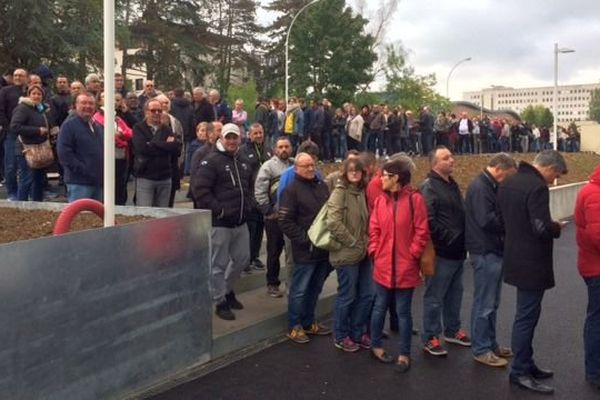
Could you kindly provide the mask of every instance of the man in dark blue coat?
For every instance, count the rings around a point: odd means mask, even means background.
[[[504,281],[517,288],[516,314],[513,325],[511,345],[514,355],[509,382],[523,388],[540,393],[551,394],[554,388],[537,381],[554,376],[552,371],[540,369],[534,362],[532,343],[535,329],[541,313],[541,304],[545,290],[554,287],[553,260],[553,240],[559,237],[564,223],[553,221],[550,214],[548,185],[567,172],[567,166],[561,154],[552,150],[546,150],[537,155],[532,165],[522,161],[519,165],[517,173],[506,180],[500,187],[498,193],[498,203],[506,233],[504,248]]]
[[[513,158],[505,153],[499,153],[490,159],[487,167],[472,181],[466,193],[465,206],[465,244],[473,264],[474,274],[474,297],[471,318],[471,328],[472,350],[475,360],[489,366],[496,367],[502,367],[507,365],[506,357],[510,357],[512,353],[510,349],[499,346],[496,340],[496,322],[497,310],[499,305],[502,282],[502,262],[504,230],[497,208],[497,194],[498,186],[509,176],[516,172],[516,164]]]

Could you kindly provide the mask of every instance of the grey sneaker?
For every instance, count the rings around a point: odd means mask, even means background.
[[[504,367],[509,363],[506,359],[498,357],[494,352],[490,351],[478,356],[474,356],[475,360],[483,364],[493,367]]]
[[[280,290],[278,286],[272,285],[268,285],[267,290],[268,295],[271,297],[275,298],[279,298],[283,297],[283,293]]]

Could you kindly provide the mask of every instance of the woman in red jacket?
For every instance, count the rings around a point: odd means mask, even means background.
[[[587,382],[600,389],[600,166],[598,166],[591,176],[588,184],[579,192],[576,202],[575,210],[576,236],[578,248],[578,269],[588,288],[588,302],[587,313],[584,330],[585,366]]]
[[[398,160],[390,161],[384,165],[381,179],[384,193],[376,199],[370,219],[368,252],[374,263],[373,277],[375,282],[375,299],[371,318],[372,356],[383,363],[391,363],[394,359],[386,353],[382,346],[382,334],[387,306],[392,296],[395,300],[399,324],[400,342],[400,351],[396,363],[397,372],[406,372],[410,367],[410,356],[412,325],[411,305],[414,288],[422,283],[419,268],[419,260],[430,236],[427,218],[427,209],[422,195],[410,187],[412,159],[404,158]]]

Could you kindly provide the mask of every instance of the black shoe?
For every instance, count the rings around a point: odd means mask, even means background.
[[[525,376],[510,376],[509,380],[511,384],[518,386],[521,388],[529,390],[537,393],[544,394],[550,394],[554,393],[554,388],[547,385],[541,383],[536,380],[531,376],[523,375]]]
[[[263,262],[258,259],[255,259],[250,263],[253,269],[256,270],[261,271],[265,270],[265,266]]]
[[[236,310],[240,310],[244,309],[243,305],[236,299],[235,294],[233,291],[231,292],[226,294],[225,297],[227,303],[230,308]]]
[[[216,307],[215,314],[220,318],[224,320],[229,320],[227,321],[235,320],[235,316],[226,300],[216,305]]]
[[[410,363],[405,361],[400,361],[402,362],[398,362],[395,364],[395,368],[396,372],[401,373],[406,373],[410,368]]]
[[[530,372],[531,376],[535,379],[539,380],[546,379],[553,377],[553,371],[544,369],[541,369],[534,365],[531,369]]]

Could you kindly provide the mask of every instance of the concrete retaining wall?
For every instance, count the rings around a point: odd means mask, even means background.
[[[129,393],[151,385],[195,363],[209,360],[212,343],[212,311],[208,289],[210,212],[146,209],[126,207],[117,209],[117,213],[150,215],[160,218],[131,224],[0,245],[0,399],[83,399],[122,398]],[[45,203],[5,204],[1,206],[32,208],[58,209],[65,206]]]
[[[563,219],[571,217],[574,215],[574,208],[577,195],[579,191],[587,182],[581,182],[579,183],[570,184],[550,188],[550,209],[552,217],[555,220]]]

